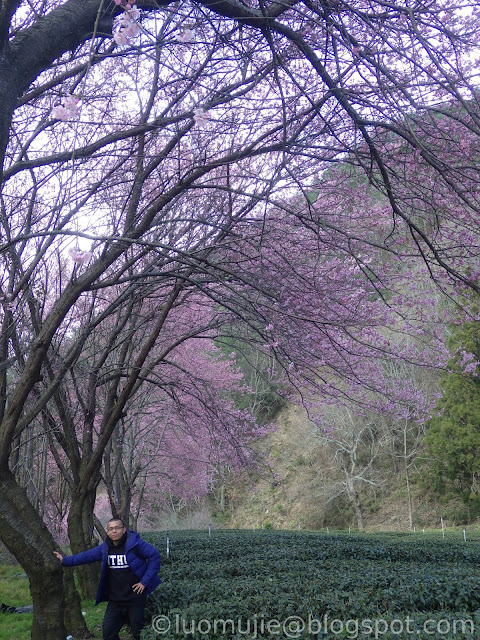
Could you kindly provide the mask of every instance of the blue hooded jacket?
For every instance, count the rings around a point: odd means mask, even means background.
[[[125,553],[129,567],[145,587],[145,592],[148,596],[161,582],[158,576],[160,568],[160,554],[154,546],[142,540],[137,532],[128,530],[125,545]],[[101,561],[101,571],[100,580],[97,592],[96,604],[108,600],[107,583],[108,557],[109,544],[105,541],[96,547],[74,555],[63,557],[62,565],[66,567],[73,567],[84,564]]]

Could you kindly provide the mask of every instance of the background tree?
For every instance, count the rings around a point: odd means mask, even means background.
[[[480,381],[478,377],[478,363],[480,359],[480,325],[477,320],[454,327],[450,342],[454,354],[450,363],[451,370],[443,375],[441,382],[443,393],[438,403],[436,415],[429,420],[425,443],[429,460],[428,480],[440,494],[444,495],[453,493],[461,496],[467,506],[475,510],[479,503],[479,472],[478,455],[480,448]]]
[[[171,311],[193,292],[199,292],[223,314],[222,324],[241,322],[248,338],[274,354],[299,388],[302,379],[337,394],[329,373],[355,381],[374,379],[376,354],[389,348],[378,329],[390,320],[373,294],[391,287],[392,269],[384,275],[386,261],[364,265],[374,245],[398,260],[423,260],[431,274],[450,293],[456,281],[478,290],[477,179],[478,109],[473,65],[478,35],[478,14],[465,8],[372,4],[366,15],[363,5],[287,3],[249,6],[230,0],[178,4],[143,0],[135,7],[99,0],[5,1],[0,6],[1,295],[0,536],[21,562],[29,577],[34,605],[33,638],[65,638],[63,575],[52,553],[54,541],[10,468],[12,449],[22,434],[39,416],[74,457],[76,444],[59,412],[69,373],[89,347],[89,341],[132,294],[157,298],[157,313],[150,316],[128,367],[115,349],[119,369],[105,385],[107,410],[97,426],[86,411],[94,447],[76,479],[69,519],[84,523],[89,515],[105,448],[142,381],[178,344],[163,339]],[[373,237],[362,208],[345,232],[349,199],[365,179],[386,198],[373,211],[384,223]],[[345,175],[340,171],[321,180],[323,216],[308,197],[326,168],[340,161],[352,169]],[[79,607],[68,606],[78,621],[65,620],[74,637],[84,633]],[[329,221],[329,204],[343,202]],[[326,375],[317,376],[319,355]],[[268,213],[273,203],[284,218]],[[107,293],[118,286],[117,299]],[[149,355],[160,344],[160,354]]]
[[[340,408],[324,407],[320,418],[316,418],[316,424],[320,427],[319,438],[331,449],[336,466],[342,477],[331,490],[330,501],[346,494],[356,518],[356,525],[359,530],[364,530],[364,519],[361,492],[364,484],[375,485],[379,482],[377,469],[374,463],[382,451],[382,446],[385,446],[385,438],[379,434],[375,415],[355,415],[354,410],[346,407]]]
[[[239,408],[247,408],[259,423],[269,423],[286,403],[285,396],[286,389],[285,380],[274,354],[254,346],[246,340],[240,337],[224,336],[220,335],[216,340],[226,358],[233,360],[243,374],[247,388],[234,390],[232,396]]]
[[[126,521],[131,517],[136,521],[140,510],[144,512],[172,502],[183,504],[208,494],[220,469],[238,469],[253,464],[256,457],[248,446],[253,439],[265,433],[265,429],[259,429],[249,411],[236,409],[231,399],[232,391],[238,392],[244,381],[231,360],[220,360],[218,350],[206,340],[192,339],[183,343],[157,374],[160,379],[143,387],[141,392],[133,400],[134,407],[128,408],[128,416],[118,425],[104,457],[104,479],[112,504],[112,510],[123,515]]]

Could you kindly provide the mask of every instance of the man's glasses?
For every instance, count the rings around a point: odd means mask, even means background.
[[[119,531],[123,529],[125,527],[121,526],[114,526],[116,527],[111,527],[107,528],[107,531],[110,532],[115,531]]]

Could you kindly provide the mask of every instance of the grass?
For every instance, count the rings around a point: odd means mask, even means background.
[[[31,604],[31,599],[28,581],[20,565],[0,565],[0,602],[9,606],[18,607]],[[29,613],[18,614],[14,613],[0,613],[0,640],[30,640],[33,614]],[[92,640],[102,640],[101,626],[106,606],[105,602],[95,607],[94,600],[82,601],[82,609],[89,630],[94,634]],[[123,629],[120,635],[121,640],[128,640],[132,638],[127,629]]]
[[[21,567],[17,565],[0,566],[0,602],[9,606],[24,606],[31,603],[28,581]],[[33,614],[22,614],[0,613],[0,638],[14,638],[20,640],[28,640],[30,637],[30,631],[32,622]]]

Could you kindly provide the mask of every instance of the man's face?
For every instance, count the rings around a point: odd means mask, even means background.
[[[126,529],[122,524],[121,520],[113,520],[108,523],[107,528],[107,535],[114,543],[119,541],[125,533]]]

